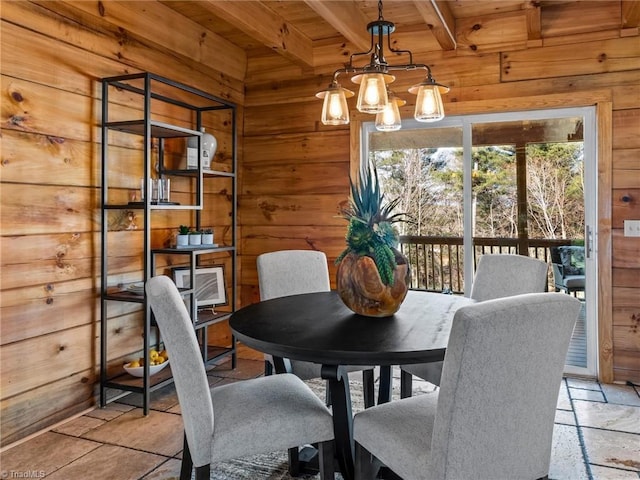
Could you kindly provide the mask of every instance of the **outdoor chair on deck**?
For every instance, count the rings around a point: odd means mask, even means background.
[[[548,265],[537,259],[520,255],[500,254],[484,254],[479,259],[471,291],[470,297],[478,302],[528,293],[538,293],[545,292],[547,288],[547,279]],[[412,376],[414,375],[436,386],[440,384],[440,378],[442,374],[443,362],[433,362],[429,363],[401,366],[401,398],[411,397],[412,393]]]
[[[580,302],[571,296],[554,293],[534,293],[487,301],[462,307],[455,314],[446,352],[440,390],[375,406],[356,414],[354,418],[354,437],[356,444],[356,480],[373,479],[381,463],[406,480],[435,479],[539,479],[548,476],[557,400],[570,338],[580,309]]]
[[[257,265],[260,295],[262,301],[285,296],[318,292],[330,291],[330,284],[329,273],[326,255],[322,252],[311,250],[282,250],[259,255],[257,259]],[[350,366],[346,368],[348,372],[357,371],[363,371],[364,402],[367,407],[374,404],[374,377],[373,366]],[[292,372],[304,380],[316,378],[321,378],[321,364],[302,361],[290,360]],[[269,355],[265,355],[265,373],[270,374],[273,368],[272,360]]]
[[[568,294],[585,291],[585,272],[584,268],[585,262],[585,251],[583,246],[563,246],[559,247],[552,247],[550,251],[554,278],[555,291],[564,291]]]
[[[333,454],[333,423],[330,411],[302,380],[290,373],[242,381],[210,389],[195,332],[183,299],[174,283],[167,276],[156,276],[146,281],[147,298],[169,355],[184,424],[185,438],[180,479],[190,480],[194,464],[196,468],[196,480],[210,480],[210,463],[261,453],[290,449],[295,446],[319,442],[319,459],[321,479],[334,479]]]

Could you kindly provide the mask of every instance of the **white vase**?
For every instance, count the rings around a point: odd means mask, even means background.
[[[210,169],[212,161],[217,149],[217,141],[215,137],[211,134],[205,132],[203,127],[202,131],[203,133],[201,141],[202,143],[202,167],[205,169]]]
[[[201,156],[202,168],[209,169],[211,166],[212,161],[217,149],[217,140],[212,134],[206,133],[204,128],[201,128],[202,135],[200,140],[201,144]],[[198,167],[197,148],[198,141],[197,137],[190,137],[187,141],[187,168],[194,169]]]
[[[213,233],[206,233],[202,234],[202,244],[205,245],[210,245],[214,243],[214,237]]]
[[[187,246],[189,243],[189,235],[187,234],[177,234],[176,237],[176,245],[179,246]]]
[[[201,245],[202,241],[202,235],[200,234],[189,234],[189,245]]]

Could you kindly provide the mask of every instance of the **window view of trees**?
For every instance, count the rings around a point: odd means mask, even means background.
[[[526,161],[526,172],[518,172],[515,145],[507,145],[475,147],[472,153],[472,188],[474,237],[513,238],[518,235],[517,174],[526,175],[527,193],[527,225],[529,238],[564,239],[583,239],[584,199],[583,142],[528,144],[525,149]],[[401,197],[398,209],[407,213],[413,221],[403,225],[402,235],[443,236],[463,236],[463,169],[462,148],[424,148],[370,152],[370,158],[378,168],[382,189],[389,198]]]
[[[423,288],[428,290],[462,292],[464,288],[465,254],[463,238],[470,233],[473,238],[473,250],[468,251],[474,265],[479,255],[487,253],[522,253],[549,262],[551,246],[583,243],[585,215],[583,117],[577,116],[530,120],[512,120],[469,123],[471,135],[469,191],[471,232],[464,232],[464,134],[470,130],[461,122],[443,126],[410,129],[389,133],[370,131],[368,139],[368,159],[376,165],[382,189],[388,199],[400,198],[397,211],[406,213],[412,221],[399,225],[401,235],[406,236],[401,248],[411,263],[412,288]]]

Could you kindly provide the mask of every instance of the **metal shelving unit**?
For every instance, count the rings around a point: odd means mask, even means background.
[[[186,261],[186,268],[190,269],[191,288],[180,290],[186,300],[201,347],[204,363],[209,364],[230,355],[233,369],[236,365],[236,342],[232,335],[230,346],[218,347],[208,345],[207,327],[227,319],[235,309],[237,282],[236,220],[237,198],[236,155],[236,107],[227,101],[193,88],[150,73],[102,78],[101,212],[101,331],[100,354],[100,403],[102,407],[124,394],[134,392],[143,395],[143,412],[148,415],[151,392],[173,382],[170,366],[150,378],[149,373],[149,351],[152,345],[161,346],[161,339],[145,296],[131,292],[123,286],[129,283],[144,282],[158,273],[158,256],[175,256]],[[170,211],[185,210],[193,212],[196,228],[200,228],[204,199],[203,182],[210,178],[225,178],[231,183],[231,244],[214,247],[180,248],[152,248],[151,231],[155,214],[166,217]],[[165,164],[166,141],[197,137],[198,153],[201,149],[203,116],[213,114],[219,109],[231,114],[231,130],[232,154],[228,171],[204,169],[200,154],[196,170]],[[114,360],[109,354],[109,307],[123,303],[143,305],[142,348],[144,360],[144,374],[140,379],[129,376]],[[230,267],[230,299],[224,312],[199,312],[196,299],[196,271],[202,258],[214,254],[227,254]],[[110,256],[120,245],[110,237],[117,231],[109,228],[110,215],[133,210],[143,220],[142,230],[142,242],[139,253],[142,257],[142,269],[129,271],[122,265],[113,266]],[[159,178],[185,177],[191,187],[187,194],[190,202],[165,202],[152,200],[149,185],[152,172]],[[118,155],[125,148],[141,151],[142,167],[135,165],[141,175],[129,174]],[[161,103],[163,115],[176,117],[176,125],[158,120],[155,111]],[[124,135],[124,148],[112,139],[112,135]],[[130,198],[131,191],[140,191],[142,199]],[[144,186],[132,186],[132,178],[137,181],[142,177]],[[121,392],[108,398],[108,389]]]

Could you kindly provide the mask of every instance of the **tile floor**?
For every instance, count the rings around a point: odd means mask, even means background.
[[[153,393],[151,414],[146,417],[142,415],[138,395],[133,395],[109,404],[105,409],[96,409],[0,453],[0,478],[46,478],[52,480],[100,479],[119,480],[164,480],[178,478],[182,446],[182,426],[179,407],[173,385]],[[591,479],[640,479],[640,396],[638,387],[618,385],[601,385],[596,382],[568,378],[563,381],[559,397],[554,435],[554,449],[549,478],[558,480]],[[228,361],[209,371],[210,384],[216,385],[262,375],[263,361],[239,360],[236,370],[231,370]],[[414,389],[432,389],[429,383],[414,382]]]

